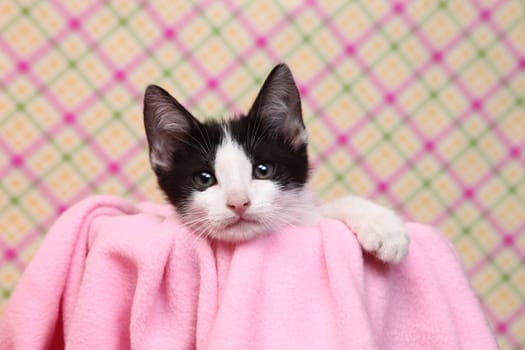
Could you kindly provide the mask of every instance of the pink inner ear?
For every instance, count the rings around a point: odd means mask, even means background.
[[[166,156],[166,152],[163,148],[160,142],[155,141],[151,146],[150,159],[150,163],[153,169],[157,171],[161,170],[168,171],[170,166],[169,160]]]

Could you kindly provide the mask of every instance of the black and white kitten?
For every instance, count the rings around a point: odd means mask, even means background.
[[[234,241],[246,240],[261,234],[269,233],[285,225],[311,225],[326,217],[342,220],[355,232],[363,248],[385,262],[398,262],[406,255],[409,241],[403,222],[391,211],[362,198],[350,196],[319,206],[315,204],[312,194],[307,188],[308,173],[307,134],[302,118],[300,97],[290,69],[284,64],[279,64],[270,73],[248,114],[228,121],[209,121],[201,123],[176,100],[159,86],[149,86],[146,90],[144,101],[144,120],[149,147],[150,161],[160,187],[174,206],[183,223],[199,235],[221,240]]]

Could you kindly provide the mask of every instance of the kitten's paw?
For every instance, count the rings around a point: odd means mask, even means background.
[[[371,253],[381,260],[388,263],[398,263],[407,255],[410,240],[404,224],[394,213],[385,211],[386,212],[376,217],[366,224],[356,230],[357,237],[364,250]]]

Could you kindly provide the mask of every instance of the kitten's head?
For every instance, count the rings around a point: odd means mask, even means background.
[[[185,224],[200,235],[231,241],[248,239],[286,224],[297,224],[301,213],[307,204],[304,188],[308,176],[307,135],[302,119],[300,97],[291,73],[286,65],[282,64],[275,67],[269,75],[248,114],[229,121],[212,121],[201,123],[177,101],[159,86],[148,86],[144,101],[144,120],[149,147],[150,161],[160,187],[174,206]]]

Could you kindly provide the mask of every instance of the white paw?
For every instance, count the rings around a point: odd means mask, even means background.
[[[403,222],[391,211],[385,209],[380,215],[374,215],[372,219],[363,223],[354,229],[358,239],[364,250],[371,253],[381,260],[388,263],[399,263],[407,254],[410,240]]]

